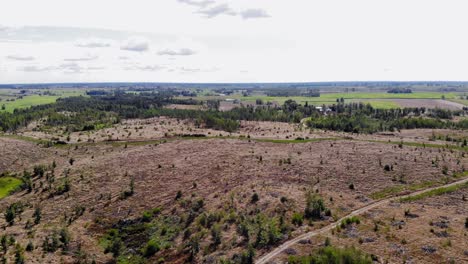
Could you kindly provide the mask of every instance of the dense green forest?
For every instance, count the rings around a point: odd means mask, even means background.
[[[118,123],[122,119],[164,116],[181,119],[193,119],[199,126],[232,132],[238,129],[240,120],[285,122],[298,123],[304,120],[309,127],[313,128],[358,133],[372,133],[380,131],[390,131],[402,129],[427,128],[445,128],[468,129],[468,119],[456,122],[452,121],[453,116],[465,115],[464,111],[453,111],[438,109],[415,108],[395,109],[375,109],[368,104],[358,103],[345,104],[340,101],[328,107],[325,114],[312,105],[306,104],[302,105],[292,100],[288,100],[280,107],[270,105],[264,106],[244,106],[223,112],[218,110],[219,102],[206,102],[210,110],[184,110],[163,108],[169,104],[201,104],[197,101],[176,99],[172,92],[146,93],[133,94],[120,92],[98,95],[63,98],[52,104],[36,106],[26,109],[18,109],[11,113],[4,112],[0,113],[0,131],[13,131],[35,120],[43,119],[45,126],[65,126],[68,131],[79,131],[92,130],[107,125]]]

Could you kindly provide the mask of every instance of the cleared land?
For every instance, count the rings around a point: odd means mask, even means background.
[[[436,187],[460,179],[460,174],[468,165],[463,149],[445,147],[445,142],[429,141],[430,130],[395,133],[395,135],[360,135],[304,130],[302,126],[283,123],[261,122],[243,122],[240,131],[233,134],[196,127],[194,123],[165,118],[154,118],[146,120],[127,120],[113,127],[87,133],[71,133],[70,144],[46,148],[36,144],[35,140],[24,141],[18,136],[0,137],[0,146],[5,155],[0,156],[1,171],[9,170],[14,173],[30,170],[36,165],[51,165],[55,160],[54,179],[49,189],[48,177],[34,178],[35,189],[30,193],[21,191],[0,200],[0,211],[16,201],[26,204],[24,211],[11,227],[0,217],[0,225],[23,246],[30,241],[39,247],[25,254],[29,263],[73,262],[77,255],[46,252],[42,252],[43,242],[57,230],[66,227],[71,235],[70,252],[80,252],[90,260],[101,262],[111,261],[112,253],[104,253],[104,247],[110,243],[109,230],[118,229],[130,252],[139,252],[148,241],[159,241],[161,248],[153,255],[148,257],[149,262],[156,262],[161,258],[170,263],[188,262],[189,252],[185,250],[188,232],[190,238],[199,237],[200,250],[195,256],[197,262],[217,261],[223,258],[228,259],[247,250],[248,240],[238,232],[247,223],[251,243],[255,243],[258,232],[257,221],[267,221],[265,227],[275,225],[264,219],[273,219],[274,223],[284,222],[288,231],[277,242],[281,242],[327,225],[355,210],[376,202],[372,195],[388,188],[417,190],[427,188],[426,182]],[[429,243],[423,242],[430,232],[417,227],[417,223],[429,221],[425,218],[448,214],[443,207],[428,212],[423,221],[408,218],[403,232],[391,223],[403,217],[406,206],[422,217],[424,211],[412,207],[413,203],[396,206],[392,204],[384,207],[371,217],[366,215],[356,231],[346,229],[340,233],[351,235],[332,239],[332,244],[343,245],[359,242],[359,237],[372,238],[376,242],[363,242],[362,250],[393,262],[401,262],[409,255],[416,260],[433,261],[419,248]],[[312,191],[323,198],[326,207],[331,210],[330,216],[311,221],[305,220],[300,224],[292,224],[293,215],[305,211],[307,191]],[[437,249],[441,257],[434,258],[435,262],[446,256],[463,259],[463,232],[458,226],[464,213],[463,205],[454,204],[454,210],[463,210],[448,219],[453,225],[452,249]],[[65,140],[68,135],[59,130],[48,133],[33,131],[34,124],[21,134],[38,138],[57,137]],[[404,235],[411,234],[412,239],[406,243],[413,248],[409,253],[395,255],[393,249],[396,241],[401,241]],[[221,243],[213,248],[212,228],[204,224],[203,215],[214,217],[214,226],[219,226]],[[42,211],[42,221],[30,230],[24,228],[28,220],[32,221],[34,210],[38,205]],[[323,243],[324,238],[301,244],[304,249],[296,249],[296,254],[309,252],[313,246]],[[269,252],[274,246],[256,246],[256,257]],[[142,214],[159,207],[162,212],[143,221]],[[372,236],[373,220],[380,220],[381,233]],[[64,193],[56,193],[65,182],[69,182],[70,190]],[[198,206],[202,200],[202,210],[191,215],[194,206]],[[441,130],[438,134],[463,133],[459,131]],[[6,258],[14,259],[14,250],[9,250]],[[401,140],[414,143],[398,146]],[[127,194],[133,181],[133,193]],[[208,137],[194,138],[199,133]],[[299,136],[311,140],[296,140]],[[397,195],[400,191],[384,195]],[[461,190],[446,195],[455,195]],[[253,202],[254,195],[259,199]]]

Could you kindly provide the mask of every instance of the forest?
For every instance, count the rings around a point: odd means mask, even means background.
[[[31,107],[26,109],[17,109],[12,113],[0,112],[0,131],[13,131],[25,126],[32,121],[42,119],[45,126],[65,126],[67,131],[83,131],[117,123],[122,119],[145,118],[164,116],[181,119],[194,119],[199,126],[232,132],[239,128],[239,121],[243,120],[254,121],[269,121],[295,123],[305,122],[310,128],[358,133],[373,133],[381,131],[391,131],[403,129],[428,128],[441,128],[468,129],[468,120],[456,122],[452,120],[454,116],[465,115],[464,111],[455,111],[439,109],[414,108],[392,109],[375,109],[370,104],[337,102],[329,107],[326,112],[322,112],[315,106],[307,103],[303,105],[288,99],[282,106],[264,105],[238,107],[228,111],[219,111],[219,101],[207,101],[208,110],[193,110],[171,109],[163,107],[170,104],[200,104],[200,101],[176,99],[172,92],[144,93],[135,94],[120,92],[113,93],[99,94],[91,93],[89,97],[80,96],[59,99],[56,103]]]

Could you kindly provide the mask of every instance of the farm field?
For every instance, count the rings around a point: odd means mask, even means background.
[[[5,105],[5,109],[0,111],[12,112],[16,109],[20,109],[27,108],[33,106],[54,103],[57,99],[62,97],[79,96],[84,95],[84,91],[76,90],[62,90],[56,89],[58,90],[54,90],[53,95],[39,95],[37,94],[25,95],[20,99],[16,98],[17,93],[8,92],[3,92],[4,97],[0,102],[0,106]],[[16,99],[13,101],[7,101],[7,99],[12,99]],[[0,90],[0,98],[2,95],[2,90]]]
[[[415,92],[408,94],[396,94],[377,92],[361,92],[339,93],[328,93],[324,92],[318,97],[292,96],[287,97],[275,96],[255,95],[243,96],[240,94],[235,94],[227,96],[205,96],[193,97],[197,100],[224,100],[227,98],[239,100],[242,103],[255,104],[257,99],[261,99],[264,103],[271,102],[275,102],[281,105],[288,100],[293,100],[304,105],[307,102],[316,106],[335,104],[337,99],[343,98],[347,102],[357,102],[370,103],[374,108],[387,109],[409,107],[413,105],[419,107],[455,109],[461,109],[463,106],[456,101],[457,93],[425,92]],[[443,96],[447,101],[441,99]],[[449,101],[456,102],[453,104]]]
[[[16,109],[20,109],[29,107],[37,105],[47,104],[55,102],[59,97],[60,96],[48,96],[32,95],[30,96],[26,96],[21,99],[16,99],[15,101],[5,102],[0,102],[0,103],[6,107],[4,111],[11,112],[13,112],[15,108]]]

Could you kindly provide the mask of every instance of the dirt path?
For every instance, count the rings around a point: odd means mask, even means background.
[[[354,211],[347,215],[341,218],[337,221],[330,224],[320,229],[309,232],[299,236],[291,240],[285,242],[281,245],[274,249],[274,250],[258,259],[255,263],[258,264],[265,264],[272,260],[280,254],[286,249],[294,245],[300,241],[306,239],[325,233],[336,227],[344,220],[349,217],[359,215],[372,209],[389,202],[397,200],[403,198],[415,196],[424,193],[440,188],[445,187],[466,183],[468,183],[468,178],[467,178],[448,184],[441,186],[426,189],[414,192],[406,195],[393,197],[381,200],[363,207]]]

